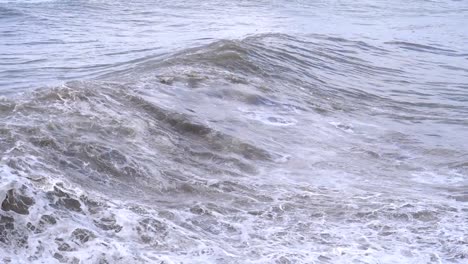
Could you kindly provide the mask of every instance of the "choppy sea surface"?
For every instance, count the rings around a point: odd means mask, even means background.
[[[0,263],[434,263],[468,263],[468,1],[378,0],[338,1],[285,1],[281,0],[221,1],[96,0],[0,1]]]

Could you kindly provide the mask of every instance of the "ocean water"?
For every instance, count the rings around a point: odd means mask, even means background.
[[[310,1],[256,0],[244,1],[56,0],[0,1],[0,263],[444,263],[467,263],[468,251],[468,1],[382,1]]]

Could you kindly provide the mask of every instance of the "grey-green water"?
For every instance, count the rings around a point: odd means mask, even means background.
[[[466,28],[468,5],[462,1],[292,1],[135,1],[0,1],[0,259],[8,263],[464,263],[468,257],[468,132],[468,57]]]

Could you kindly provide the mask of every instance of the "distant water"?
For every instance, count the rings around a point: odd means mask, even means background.
[[[468,35],[468,1],[150,1],[65,1],[0,1],[0,261],[7,263],[466,263],[468,255]]]

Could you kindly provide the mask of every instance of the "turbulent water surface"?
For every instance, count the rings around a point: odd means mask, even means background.
[[[0,13],[0,262],[14,263],[466,263],[468,259],[468,71],[468,3],[464,1],[265,1],[86,1],[1,1]]]

